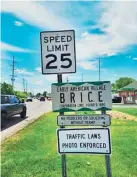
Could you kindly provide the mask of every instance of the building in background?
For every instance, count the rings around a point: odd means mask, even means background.
[[[134,82],[118,90],[119,96],[122,97],[122,103],[126,104],[127,103],[134,103],[132,104],[136,103],[137,105],[137,81]]]

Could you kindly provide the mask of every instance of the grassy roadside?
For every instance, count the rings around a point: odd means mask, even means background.
[[[56,129],[58,128],[56,124],[56,113],[48,113],[32,124],[27,127],[23,130],[14,136],[10,138],[2,144],[2,157],[1,161],[2,169],[2,177],[61,177],[61,159],[57,152],[57,148]],[[124,120],[112,120],[111,132],[112,138],[112,153],[111,158],[113,177],[137,177],[137,160],[136,156],[137,148],[137,122]],[[94,155],[67,155],[67,159],[68,177],[92,177],[90,176],[99,177],[105,177],[105,163],[104,156]]]
[[[129,115],[133,115],[133,116],[137,117],[137,109],[135,108],[115,108],[112,110],[117,111],[129,114]]]

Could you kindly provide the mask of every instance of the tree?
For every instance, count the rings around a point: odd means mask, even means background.
[[[10,95],[14,94],[14,91],[12,85],[5,82],[3,83],[1,83],[1,94],[12,94]]]
[[[37,93],[36,96],[37,98],[41,96],[41,93]]]
[[[30,97],[33,97],[33,94],[30,92],[28,93]]]
[[[112,83],[111,86],[112,86],[112,90],[116,90],[116,86],[115,83]]]
[[[119,79],[115,81],[115,88],[118,89],[119,89],[126,86],[127,85],[137,80],[135,80],[135,79],[127,77],[123,77],[119,78]]]
[[[27,92],[16,91],[15,93],[17,97],[21,99],[22,98],[27,98],[28,94]]]
[[[44,91],[43,94],[44,97],[48,96],[47,95],[47,91]]]
[[[28,93],[26,92],[17,91],[13,90],[13,89],[12,85],[4,82],[5,83],[1,83],[1,94],[15,95],[20,99],[22,98],[26,98],[28,95]]]

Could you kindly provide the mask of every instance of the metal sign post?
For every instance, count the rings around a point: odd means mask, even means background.
[[[61,155],[62,165],[62,177],[67,177],[66,163],[66,155],[64,154]],[[62,83],[62,74],[58,74],[57,77],[58,83]],[[62,116],[64,115],[64,112],[60,112],[59,115]],[[60,128],[65,128],[65,126],[60,126]]]
[[[105,155],[106,171],[106,176],[108,177],[112,177],[111,164],[110,155]],[[106,114],[106,111],[101,111],[102,114]]]

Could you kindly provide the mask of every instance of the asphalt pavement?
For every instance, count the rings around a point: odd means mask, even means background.
[[[52,109],[52,102],[47,100],[42,102],[39,101],[34,99],[33,102],[26,102],[27,110],[27,114],[26,119],[21,119],[19,115],[12,117],[7,120],[6,125],[1,131],[1,141],[2,141],[18,132],[19,131],[29,124],[36,120],[37,119],[43,114],[51,111]]]

